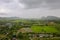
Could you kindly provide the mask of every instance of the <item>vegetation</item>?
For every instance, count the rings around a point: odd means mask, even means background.
[[[17,39],[17,40],[31,40],[32,39],[32,40],[40,40],[41,39],[41,40],[60,40],[60,21],[59,21],[60,19],[57,20],[40,20],[40,19],[34,19],[33,21],[32,19],[11,19],[11,20],[5,19],[5,20],[0,20],[0,40],[13,40],[13,39]],[[53,35],[53,37],[48,37],[49,38],[43,36],[44,35],[46,36],[45,34],[47,34],[48,36]],[[39,35],[42,34],[42,36],[38,36]],[[37,36],[35,37],[36,34]],[[24,31],[26,31],[25,33]],[[29,32],[28,31],[29,31]],[[24,32],[24,33],[23,33]],[[43,36],[43,37],[42,36]],[[42,38],[41,37],[42,37]]]
[[[31,29],[35,32],[39,32],[37,33],[41,32],[40,33],[44,32],[49,33],[57,33],[58,31],[55,27],[51,26],[32,26]]]

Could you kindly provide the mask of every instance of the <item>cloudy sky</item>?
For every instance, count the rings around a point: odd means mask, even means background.
[[[0,17],[9,17],[13,16],[11,17],[15,16],[23,18],[39,18],[43,16],[56,16],[60,17],[60,0],[0,0]]]

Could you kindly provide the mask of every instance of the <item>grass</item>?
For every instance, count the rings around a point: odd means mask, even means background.
[[[41,32],[52,33],[57,33],[58,31],[55,27],[51,26],[32,26],[31,28],[33,32],[40,33]]]
[[[54,27],[49,26],[45,26],[43,29],[47,32],[51,33],[55,33],[59,31]]]
[[[32,26],[31,28],[33,32],[42,32],[43,27],[37,26]]]

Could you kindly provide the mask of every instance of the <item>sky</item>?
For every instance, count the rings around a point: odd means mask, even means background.
[[[43,16],[55,16],[60,17],[60,0],[0,0],[0,17],[15,17],[28,18],[39,18]]]

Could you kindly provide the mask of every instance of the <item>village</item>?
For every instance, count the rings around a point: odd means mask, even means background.
[[[21,21],[13,20],[15,21],[12,21],[8,22],[10,21],[0,23],[0,27],[1,25],[0,30],[0,34],[4,36],[0,36],[0,39],[3,40],[9,40],[7,39],[12,40],[25,40],[23,39],[30,40],[36,40],[34,39],[38,40],[42,40],[48,38],[47,40],[50,39],[54,39],[56,37],[57,38],[58,37],[59,39],[59,34],[60,36],[58,29],[56,29],[56,27],[58,24],[52,21],[46,22],[33,21],[27,20],[29,21]]]

